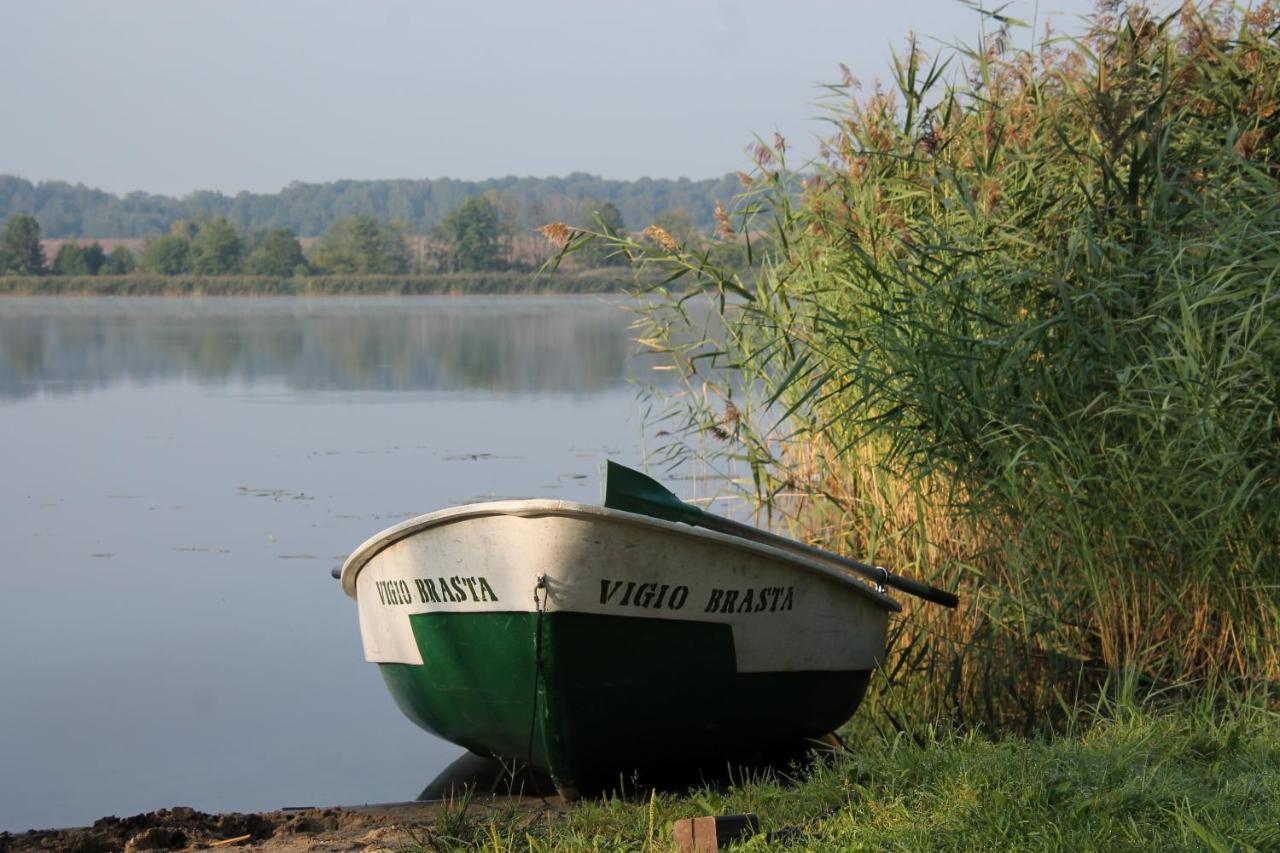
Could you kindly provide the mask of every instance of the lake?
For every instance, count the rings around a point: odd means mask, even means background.
[[[418,730],[396,710],[374,666],[363,661],[355,608],[329,574],[364,538],[407,517],[474,500],[536,496],[598,502],[597,466],[606,456],[631,465],[641,459],[641,428],[625,302],[598,298],[202,299],[0,299],[0,625],[0,831],[68,825],[176,805],[219,811],[409,800],[461,750]]]

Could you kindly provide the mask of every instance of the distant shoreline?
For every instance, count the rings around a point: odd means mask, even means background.
[[[322,296],[339,295],[362,296],[427,295],[504,295],[623,293],[637,286],[633,274],[624,268],[548,274],[532,272],[468,272],[409,275],[331,275],[298,277],[161,275],[135,274],[116,276],[0,276],[0,296]]]

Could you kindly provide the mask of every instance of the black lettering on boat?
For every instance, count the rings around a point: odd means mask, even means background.
[[[400,580],[398,583],[400,594],[400,604],[412,604],[413,600],[409,585],[406,581]]]
[[[482,600],[491,600],[495,602],[499,600],[493,589],[484,577],[482,576],[478,578],[478,581],[482,596]]]
[[[468,577],[463,579],[469,590],[473,601],[480,601],[481,599],[476,590],[476,582],[474,577]]]
[[[415,579],[414,582],[417,590],[419,601],[422,603],[428,603],[432,601],[431,597],[428,593],[426,585],[427,582],[423,579]]]
[[[459,576],[453,576],[450,580],[453,592],[453,600],[459,602],[466,601],[466,592],[463,585],[463,579]]]
[[[379,596],[381,602],[384,606],[386,603],[385,596],[383,592],[382,585],[382,581],[375,581],[375,589]]]
[[[439,590],[441,598],[445,601],[452,602],[454,598],[449,588],[448,579],[442,576],[439,579]]]
[[[673,586],[669,584],[601,579],[600,584],[600,604],[605,605],[611,604],[650,609],[660,609],[664,607],[670,610],[678,610],[684,607],[689,594],[689,588],[684,585]],[[721,590],[713,590],[713,601],[718,602]],[[707,607],[708,613],[713,611],[713,603],[709,602]]]
[[[601,583],[600,604],[608,604],[615,594],[618,592],[622,585],[622,581],[613,581],[606,579],[601,579]]]
[[[713,588],[710,592],[704,611],[724,613],[753,613],[785,611],[794,609],[794,587],[762,587],[758,588],[734,589]],[[684,604],[688,594],[688,588],[681,586],[673,589],[668,609],[680,609]]]
[[[639,607],[648,608],[652,606],[654,597],[656,592],[656,584],[652,583],[643,583],[638,586],[635,599],[633,603]]]
[[[429,579],[425,579],[424,582],[429,600],[434,603],[439,603],[441,599],[436,589],[436,586],[433,580]]]

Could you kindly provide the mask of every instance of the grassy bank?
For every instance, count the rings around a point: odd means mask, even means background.
[[[851,850],[1266,850],[1280,847],[1280,723],[1256,711],[1222,719],[1211,714],[1118,711],[1112,708],[1105,720],[1043,740],[1000,740],[931,731],[918,743],[904,736],[873,737],[853,744],[852,753],[822,762],[788,782],[765,778],[746,780],[726,790],[707,789],[684,795],[639,796],[580,804],[548,816],[523,809],[454,804],[429,829],[415,831],[409,849],[570,850],[671,850],[670,831],[674,820],[708,814],[757,813],[765,831],[793,828],[794,833],[746,842],[744,849]]]
[[[118,276],[0,276],[0,295],[153,296],[308,296],[331,295],[425,295],[574,294],[619,292],[634,285],[634,277],[627,269],[547,273],[507,272],[448,273],[400,276],[355,276],[339,275],[281,278],[253,276],[161,276],[146,274]]]

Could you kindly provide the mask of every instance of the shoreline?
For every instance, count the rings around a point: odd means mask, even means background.
[[[436,800],[344,806],[284,808],[258,812],[207,813],[182,805],[124,817],[104,816],[88,826],[0,832],[0,852],[56,851],[60,853],[157,849],[255,849],[292,853],[362,849],[403,850],[406,839],[428,831],[443,814],[458,806],[449,801]],[[543,812],[544,801],[536,797],[495,795],[468,799],[466,808],[508,814],[513,810]],[[548,802],[556,808],[557,799]]]
[[[511,774],[502,763],[467,752],[448,764],[413,801],[340,806],[299,806],[252,812],[207,813],[187,806],[163,808],[126,817],[105,816],[86,826],[0,832],[0,851],[58,851],[62,853],[89,853],[120,850],[252,848],[286,853],[362,849],[404,850],[406,840],[430,834],[440,821],[472,811],[522,819],[563,811],[566,805],[546,778],[521,772]]]
[[[118,276],[0,276],[0,296],[173,296],[177,297],[272,296],[357,296],[619,294],[633,290],[638,283],[631,271],[623,269],[551,273],[502,271],[496,272],[448,273],[395,276],[373,275],[332,275],[282,278],[255,276],[165,276],[141,274]]]
[[[545,850],[670,850],[674,822],[709,815],[757,815],[761,828],[806,849],[934,849],[940,836],[965,849],[1016,850],[1149,849],[1154,845],[1224,849],[1277,849],[1276,804],[1280,799],[1275,756],[1280,753],[1280,727],[1272,711],[1251,703],[1162,707],[1119,697],[1067,732],[1045,737],[994,738],[945,726],[912,736],[845,729],[852,749],[785,773],[735,773],[729,781],[668,790],[631,788],[619,795],[565,803],[557,797],[511,796],[484,783],[468,790],[485,792],[440,800],[424,790],[427,801],[210,815],[179,807],[126,818],[104,818],[87,827],[0,834],[0,851],[59,851],[63,853],[155,849],[249,849],[275,851],[382,849],[416,853],[444,849]]]

